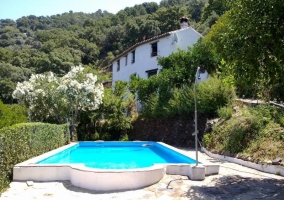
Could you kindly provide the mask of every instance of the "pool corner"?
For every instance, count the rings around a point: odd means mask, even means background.
[[[206,169],[205,166],[201,165],[196,165],[198,166],[191,166],[189,172],[189,176],[191,180],[196,180],[201,181],[205,179],[205,173]]]

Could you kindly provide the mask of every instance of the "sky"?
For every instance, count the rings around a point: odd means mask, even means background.
[[[39,16],[50,16],[56,14],[61,14],[65,12],[69,12],[71,10],[74,12],[78,12],[91,13],[95,12],[100,9],[103,11],[105,10],[111,13],[115,14],[119,11],[127,7],[131,7],[137,4],[141,4],[145,2],[155,2],[159,4],[161,0],[0,0],[0,19],[10,19],[15,20],[24,16],[32,15]]]

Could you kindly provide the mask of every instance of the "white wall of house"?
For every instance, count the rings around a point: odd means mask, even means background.
[[[158,65],[157,58],[158,56],[163,57],[168,57],[172,52],[177,52],[178,48],[183,50],[187,50],[189,46],[193,46],[198,40],[202,35],[195,31],[191,26],[187,28],[178,30],[170,32],[170,34],[160,38],[156,40],[152,40],[149,42],[143,43],[143,41],[141,45],[136,46],[135,51],[135,61],[136,62],[132,63],[132,50],[126,53],[122,56],[115,59],[112,63],[112,70],[113,74],[112,79],[112,85],[114,85],[116,81],[120,80],[125,81],[129,81],[130,76],[134,74],[144,79],[148,79],[148,75],[147,71],[152,70],[158,69],[158,72],[162,67]],[[157,41],[157,56],[151,56],[152,49],[151,45]],[[118,68],[118,59],[120,64],[119,71]]]

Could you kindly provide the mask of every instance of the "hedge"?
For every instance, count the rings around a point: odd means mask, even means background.
[[[26,108],[22,105],[14,104],[10,105],[8,104],[4,104],[0,99],[0,129],[11,126],[15,124],[28,122],[28,112]]]
[[[34,157],[49,151],[62,146],[69,142],[70,137],[69,132],[69,128],[68,124],[60,125],[41,123],[23,123],[0,129],[0,193],[3,188],[6,188],[12,179],[13,175],[12,173],[14,165],[15,165],[33,157]]]

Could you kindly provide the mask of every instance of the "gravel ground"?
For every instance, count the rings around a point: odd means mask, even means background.
[[[272,174],[265,173],[236,164],[210,158],[205,153],[199,153],[199,159],[201,162],[208,161],[220,165],[220,170],[219,174],[206,177],[204,181],[192,181],[185,176],[173,175],[165,175],[163,179],[158,183],[143,189],[128,191],[101,193],[73,186],[69,181],[51,182],[33,182],[29,187],[27,182],[13,182],[10,184],[10,188],[1,195],[0,200],[59,200],[64,199],[73,200],[78,199],[91,200],[110,200],[108,199],[125,200],[156,199],[165,200],[205,199],[215,200],[230,200],[239,199],[243,200],[258,199],[279,199],[284,200],[284,177],[279,176]],[[195,151],[191,149],[183,149],[190,157],[195,158]]]

